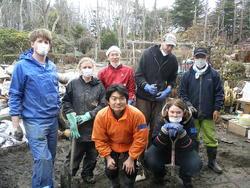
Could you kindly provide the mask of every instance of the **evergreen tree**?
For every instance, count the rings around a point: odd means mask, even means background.
[[[202,14],[204,12],[203,9],[203,0],[176,0],[173,6],[173,10],[171,12],[174,26],[183,28],[185,31],[190,27],[192,26],[193,21],[195,14],[195,8],[196,10],[196,15],[198,19]]]
[[[225,1],[224,8],[224,30],[226,33],[228,38],[231,38],[233,34],[233,28],[234,16],[235,0],[223,0]]]

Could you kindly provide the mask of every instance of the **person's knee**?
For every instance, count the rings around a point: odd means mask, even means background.
[[[163,174],[165,171],[165,167],[164,163],[163,163],[157,159],[156,154],[152,152],[150,152],[150,150],[146,152],[145,153],[144,160],[145,166],[146,168],[154,173],[159,173]]]
[[[106,176],[110,179],[114,179],[118,177],[118,169],[113,170],[106,168],[105,171]]]
[[[189,176],[192,176],[199,173],[202,167],[202,162],[199,156],[198,157],[198,153],[197,156],[194,157],[190,160],[185,163],[182,167],[181,173]]]

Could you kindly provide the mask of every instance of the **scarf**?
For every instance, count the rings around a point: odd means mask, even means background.
[[[206,63],[205,67],[202,69],[198,69],[195,65],[194,63],[193,68],[193,69],[196,73],[195,74],[195,78],[198,79],[199,79],[200,76],[204,74],[208,67],[208,63]]]

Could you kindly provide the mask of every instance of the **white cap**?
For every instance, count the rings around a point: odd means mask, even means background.
[[[174,35],[170,33],[169,33],[165,35],[164,34],[163,40],[165,43],[171,45],[176,46],[177,41],[175,35]]]
[[[106,52],[106,56],[108,57],[109,53],[114,51],[119,53],[120,55],[121,53],[121,51],[119,47],[115,46],[111,46]]]

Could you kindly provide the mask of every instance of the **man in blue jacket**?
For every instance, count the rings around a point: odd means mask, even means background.
[[[203,48],[196,48],[194,51],[194,64],[189,71],[184,74],[181,80],[180,91],[180,96],[187,104],[192,111],[195,119],[195,125],[199,134],[203,130],[203,140],[207,148],[208,162],[208,167],[212,169],[215,172],[220,174],[222,171],[221,167],[217,164],[216,160],[218,141],[216,137],[215,122],[218,121],[220,115],[220,111],[223,105],[224,97],[224,93],[219,73],[211,67],[207,61],[207,49]]]
[[[59,110],[60,104],[58,88],[58,79],[55,65],[46,57],[50,49],[52,37],[50,31],[43,29],[38,29],[31,32],[29,36],[32,48],[27,51],[20,56],[20,59],[15,66],[12,77],[9,93],[9,101],[10,113],[15,133],[20,132],[20,118],[22,118],[24,125],[29,145],[33,158],[33,165],[32,188],[44,187],[49,188],[53,187],[53,166],[56,153],[57,137],[58,121],[57,117]]]

